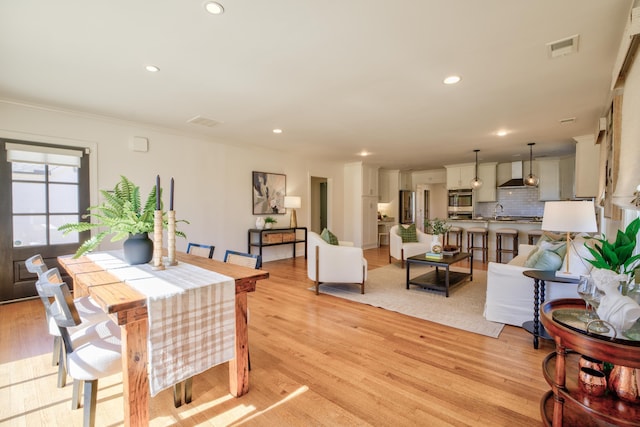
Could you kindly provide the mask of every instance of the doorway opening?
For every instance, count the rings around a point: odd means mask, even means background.
[[[328,205],[329,195],[329,179],[322,177],[317,177],[311,176],[310,181],[310,211],[311,213],[310,230],[319,234],[321,233],[324,228],[328,228],[328,214],[329,210]]]

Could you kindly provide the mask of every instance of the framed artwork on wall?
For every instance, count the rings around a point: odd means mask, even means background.
[[[285,214],[286,210],[284,206],[284,198],[286,194],[286,175],[282,174],[252,171],[253,195],[253,215],[281,214]]]

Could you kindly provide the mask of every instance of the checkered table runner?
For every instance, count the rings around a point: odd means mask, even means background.
[[[149,367],[148,371],[151,397],[173,385],[234,357],[235,344],[235,283],[232,278],[189,264],[183,263],[160,270],[155,270],[148,264],[130,266],[123,261],[122,250],[90,254],[88,258],[147,297],[149,325],[148,355]]]

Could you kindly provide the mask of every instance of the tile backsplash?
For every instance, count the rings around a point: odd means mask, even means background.
[[[529,216],[533,217],[537,216],[542,217],[544,210],[544,202],[538,200],[538,189],[535,187],[531,188],[525,187],[521,188],[497,188],[497,202],[482,202],[476,203],[475,216],[492,217],[494,214],[494,209],[498,203],[502,205],[504,209],[502,212],[498,207],[498,215],[509,216]]]

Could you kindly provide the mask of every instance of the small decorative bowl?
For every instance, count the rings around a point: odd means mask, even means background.
[[[587,356],[583,355],[579,360],[579,368],[590,368],[597,371],[602,372],[604,372],[604,363],[601,361],[597,359]]]
[[[592,368],[582,367],[579,373],[579,385],[582,390],[589,395],[598,397],[604,395],[607,389],[607,383],[605,374]]]

